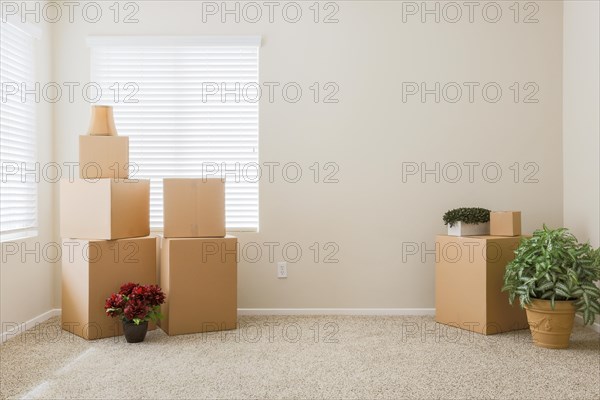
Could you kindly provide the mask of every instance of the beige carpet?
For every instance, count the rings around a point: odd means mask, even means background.
[[[224,334],[218,333],[170,337],[158,330],[149,333],[144,343],[135,345],[125,343],[123,337],[89,342],[59,330],[57,317],[22,335],[11,339],[0,347],[1,373],[1,398],[89,399],[150,398],[184,399],[209,398],[237,399],[242,398],[321,398],[500,399],[600,399],[600,335],[578,325],[572,336],[572,347],[567,350],[547,350],[533,347],[528,330],[486,337],[435,324],[431,317],[244,317],[240,319],[241,329]]]

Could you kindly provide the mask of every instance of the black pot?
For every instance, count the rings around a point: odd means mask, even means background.
[[[147,332],[148,326],[148,321],[142,322],[138,325],[131,321],[123,321],[123,329],[126,340],[129,343],[136,343],[143,342],[145,338]]]

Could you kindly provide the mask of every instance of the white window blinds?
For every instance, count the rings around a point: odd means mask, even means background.
[[[130,136],[130,173],[134,177],[151,179],[151,227],[157,229],[162,228],[162,177],[226,177],[226,222],[228,230],[258,230],[258,96],[258,64],[260,37],[210,37],[205,38],[191,37],[168,38],[162,37],[93,37],[88,40],[91,50],[92,82],[101,88],[100,104],[113,104],[118,134]]]
[[[14,25],[5,22],[0,24],[0,80],[1,84],[0,121],[0,157],[1,161],[0,204],[0,234],[3,240],[37,235],[37,180],[39,176],[36,172],[37,147],[36,132],[36,115],[34,45],[35,38],[32,33]]]

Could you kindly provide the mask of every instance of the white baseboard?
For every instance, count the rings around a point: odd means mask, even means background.
[[[238,308],[238,315],[325,315],[343,315],[366,316],[407,316],[411,315],[418,316],[428,316],[435,315],[435,308]]]
[[[61,309],[52,309],[29,320],[20,324],[13,326],[7,331],[2,333],[0,343],[3,343],[7,340],[29,329],[34,328],[38,324],[43,322],[53,317],[61,315]]]
[[[595,323],[589,326],[586,327],[588,327],[596,332],[600,333],[600,322],[595,322]],[[583,324],[583,319],[580,315],[576,315],[576,321],[581,324]]]

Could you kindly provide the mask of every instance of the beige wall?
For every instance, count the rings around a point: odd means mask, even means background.
[[[262,101],[260,111],[260,161],[298,162],[307,178],[293,185],[278,178],[275,183],[260,182],[260,233],[240,233],[242,244],[257,242],[267,252],[264,242],[297,242],[303,247],[302,261],[288,265],[289,279],[276,280],[275,266],[265,254],[259,263],[241,262],[239,272],[239,306],[243,308],[372,308],[431,308],[434,303],[434,259],[430,254],[422,263],[419,255],[407,256],[403,263],[402,243],[416,243],[432,250],[435,234],[445,231],[440,217],[447,209],[464,206],[522,210],[525,233],[545,224],[562,226],[562,152],[561,145],[562,105],[562,5],[558,2],[541,2],[537,24],[514,23],[506,5],[500,23],[487,23],[476,13],[474,23],[421,23],[416,16],[403,23],[400,2],[339,2],[338,24],[315,24],[306,2],[302,21],[290,25],[277,14],[274,23],[221,23],[217,17],[203,22],[200,2],[139,2],[138,24],[116,24],[108,18],[94,24],[79,22],[57,25],[54,39],[57,81],[90,81],[89,51],[84,40],[90,35],[262,35],[260,81],[299,82],[306,91],[313,82],[337,82],[339,104],[314,104],[308,95],[296,104]],[[464,99],[456,104],[412,101],[402,103],[402,82],[497,82],[503,89],[502,100],[494,104],[483,101],[479,90],[473,104]],[[468,162],[499,163],[503,174],[498,183],[487,183],[478,168],[474,183],[469,183],[465,166],[462,182],[421,183],[415,176],[402,183],[402,162],[428,163]],[[78,102],[56,106],[56,139],[58,161],[76,161],[77,136],[86,129],[90,105]],[[314,184],[309,166],[316,162],[336,162],[339,166],[339,184]],[[513,103],[510,88],[513,82],[539,84],[538,104]],[[309,246],[314,242],[339,244],[338,263],[315,263]],[[524,183],[525,175],[538,165],[537,183]],[[516,162],[520,163],[519,183],[513,183],[514,171],[508,168]],[[536,163],[526,171],[525,163]]]
[[[53,199],[53,185],[41,179],[38,191],[38,212],[39,236],[27,239],[2,243],[3,256],[0,271],[0,316],[2,332],[13,329],[11,324],[19,324],[32,319],[56,307],[58,300],[60,286],[57,281],[59,268],[57,264],[50,262],[56,255],[50,251],[45,258],[41,252],[31,253],[26,252],[55,242],[54,224],[55,206]],[[42,167],[53,160],[52,123],[52,103],[46,102],[42,96],[36,110],[37,120],[38,161]],[[46,23],[35,24],[41,29],[41,37],[36,43],[36,79],[43,85],[52,81],[51,58],[51,26]],[[13,255],[14,245],[18,246],[18,252]],[[19,20],[9,19],[17,25]]]
[[[571,229],[580,240],[589,242],[596,247],[600,246],[600,103],[599,95],[600,45],[599,17],[600,13],[598,1],[569,1],[564,3],[564,46],[563,83],[564,89],[563,112],[564,202],[564,224]]]
[[[579,238],[600,246],[598,126],[598,2],[570,1],[564,5],[564,18],[561,2],[541,2],[536,24],[515,24],[505,7],[503,20],[493,25],[478,18],[474,23],[419,23],[415,16],[402,23],[402,5],[389,2],[339,2],[338,24],[313,24],[306,5],[301,23],[288,24],[276,13],[276,23],[221,23],[214,17],[203,23],[201,5],[190,2],[139,2],[138,24],[116,24],[108,18],[94,25],[78,19],[73,23],[44,24],[38,55],[38,75],[41,82],[89,82],[89,50],[85,45],[86,35],[167,35],[262,34],[261,81],[299,81],[305,88],[314,82],[335,82],[340,86],[339,104],[261,102],[260,161],[299,162],[312,179],[308,165],[330,161],[339,164],[338,184],[313,184],[309,178],[293,185],[278,178],[275,183],[261,182],[261,232],[240,234],[243,244],[268,242],[299,242],[305,253],[300,263],[290,264],[288,280],[276,280],[274,266],[265,255],[259,263],[240,263],[240,308],[316,307],[355,307],[422,308],[433,307],[433,257],[428,254],[423,264],[418,255],[402,257],[402,243],[423,243],[431,250],[435,233],[444,232],[440,217],[447,208],[474,204],[495,209],[522,209],[526,233],[545,223],[554,226],[563,225],[572,229]],[[14,258],[1,265],[1,322],[23,322],[60,305],[60,272],[51,263],[20,262]],[[507,87],[514,81],[538,83],[538,104],[487,103],[480,98],[472,104],[401,102],[402,81],[427,82],[499,81],[505,92],[503,99],[513,95]],[[504,175],[498,184],[488,183],[478,174],[474,183],[422,182],[411,178],[402,184],[402,162],[471,162],[499,162]],[[86,129],[90,106],[79,98],[73,103],[62,101],[55,105],[55,155],[58,162],[77,160],[77,136]],[[40,237],[26,242],[30,249],[35,240],[43,244],[56,240],[54,218],[57,209],[51,184],[40,186]],[[39,108],[39,153],[42,163],[53,159],[52,104],[42,103]],[[337,264],[314,263],[309,247],[313,242],[336,242],[340,247]],[[539,183],[523,183],[525,162],[537,163]],[[515,162],[521,163],[520,184],[513,183],[514,171],[507,168]],[[29,293],[28,301],[14,301],[24,293]],[[564,79],[564,102],[560,89]]]
[[[292,25],[275,13],[275,22],[221,23],[217,17],[203,22],[200,2],[140,2],[135,24],[114,23],[105,4],[106,17],[91,25],[75,14],[75,21],[53,24],[53,80],[60,82],[89,82],[89,50],[84,42],[88,35],[263,35],[260,66],[261,82],[299,82],[306,94],[297,104],[262,101],[260,112],[260,162],[298,162],[303,168],[303,180],[292,185],[278,176],[273,184],[263,180],[260,187],[260,233],[239,234],[243,246],[255,241],[264,251],[260,262],[241,261],[239,272],[239,307],[250,308],[432,308],[434,303],[434,262],[432,254],[403,255],[403,247],[432,250],[435,234],[445,231],[440,217],[447,209],[462,206],[481,206],[493,209],[522,209],[524,230],[528,233],[545,222],[551,226],[562,225],[563,199],[562,146],[562,5],[558,2],[540,2],[539,24],[514,23],[506,7],[499,23],[486,23],[478,12],[473,23],[463,20],[456,23],[420,23],[417,15],[402,23],[402,5],[398,2],[339,2],[338,24],[314,24],[308,3],[304,3],[302,21]],[[60,304],[59,273],[54,274],[51,265],[2,265],[2,319],[23,321]],[[402,82],[427,82],[430,88],[437,81],[446,82],[495,82],[504,90],[500,102],[486,103],[479,89],[472,104],[464,97],[456,103],[411,100],[402,102]],[[54,105],[55,158],[58,163],[77,160],[77,136],[86,130],[90,106],[77,95],[74,104],[63,100]],[[463,166],[463,177],[457,184],[427,176],[427,183],[412,175],[403,183],[402,169],[405,162],[435,164],[479,162],[500,164],[502,175],[498,183],[486,182],[479,166],[471,184],[467,168]],[[279,242],[274,261],[282,260],[281,249],[286,243],[298,242],[304,252],[300,262],[288,265],[288,280],[276,280],[275,265],[269,261],[267,242]],[[308,87],[315,82],[336,82],[340,89],[337,104],[312,103]],[[310,167],[314,162],[339,164],[338,183],[314,184]],[[533,82],[539,86],[538,103],[523,104],[523,88],[519,104],[512,101],[511,84]],[[44,231],[41,241],[56,240],[51,231],[52,188],[46,189],[40,202]],[[323,263],[326,251],[321,249],[319,263],[313,260],[314,254],[309,248],[314,242],[338,244],[337,263]],[[46,113],[41,122],[42,157],[50,158],[50,107],[45,105]],[[14,297],[25,290],[37,293],[27,304],[15,304]],[[525,183],[525,174],[538,168],[534,182]],[[518,184],[514,182],[514,163],[519,162]]]

